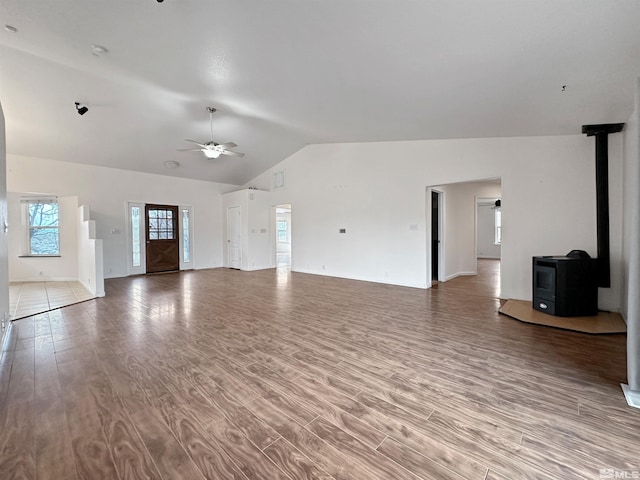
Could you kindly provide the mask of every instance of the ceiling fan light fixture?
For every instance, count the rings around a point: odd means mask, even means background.
[[[214,142],[213,137],[213,114],[217,110],[213,107],[206,107],[206,109],[209,113],[211,140],[207,142],[201,143],[194,140],[185,139],[185,141],[193,143],[201,148],[181,149],[179,151],[200,151],[209,159],[217,159],[222,155],[226,155],[236,157],[243,157],[244,153],[232,151],[231,148],[238,147],[234,142],[218,143]]]

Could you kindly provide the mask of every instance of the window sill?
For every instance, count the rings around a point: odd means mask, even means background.
[[[17,258],[59,258],[62,256],[58,254],[59,255],[21,255]]]

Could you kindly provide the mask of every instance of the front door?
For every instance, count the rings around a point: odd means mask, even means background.
[[[152,273],[179,270],[180,265],[178,227],[178,206],[156,205],[145,205],[146,229],[146,273]]]

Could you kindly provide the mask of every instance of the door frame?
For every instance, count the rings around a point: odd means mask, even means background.
[[[278,240],[277,237],[278,234],[277,229],[277,219],[278,215],[277,210],[279,208],[289,208],[288,234],[290,247],[290,262],[289,267],[292,268],[293,260],[293,254],[292,250],[293,244],[291,227],[293,222],[292,219],[292,205],[289,203],[280,203],[272,206],[270,214],[271,234],[271,262],[272,268],[278,268],[277,257]]]
[[[445,223],[444,219],[445,205],[445,197],[444,192],[432,187],[427,187],[426,198],[426,227],[427,233],[426,237],[427,243],[427,259],[426,284],[427,288],[431,288],[433,280],[433,273],[432,234],[432,193],[438,194],[438,251],[437,255],[438,269],[437,281],[441,282],[445,281],[445,251],[446,247],[445,238]]]
[[[159,263],[160,270],[154,270],[149,272],[149,264],[155,267],[152,261],[147,264],[145,273],[158,273],[180,271],[180,249],[181,243],[180,238],[181,234],[179,224],[180,210],[178,205],[150,203],[145,205],[145,214],[144,218],[145,224],[145,240],[147,245],[146,254],[146,261],[150,256],[155,260],[167,259],[167,263]],[[160,237],[154,239],[150,238],[151,224],[151,220],[149,215],[151,211],[164,212],[170,212],[171,216],[167,216],[165,220],[171,222],[171,228],[167,229],[175,236],[164,239]],[[153,249],[162,248],[164,255],[153,255]],[[167,245],[171,245],[171,255],[166,255]]]
[[[125,201],[126,247],[126,270],[127,276],[146,274],[146,266],[145,211],[146,204],[158,204],[135,201]],[[195,241],[194,232],[195,228],[194,215],[194,207],[191,205],[178,205],[179,226],[180,270],[184,270],[195,269]],[[139,218],[140,246],[140,266],[133,266],[133,228],[131,210],[134,206],[141,209],[141,214]],[[182,216],[182,209],[189,210],[190,223],[189,225],[191,262],[184,262],[184,246]]]

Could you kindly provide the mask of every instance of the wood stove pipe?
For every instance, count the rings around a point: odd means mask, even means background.
[[[598,270],[598,287],[607,288],[611,287],[610,262],[609,208],[608,153],[608,134],[622,131],[625,123],[618,123],[614,124],[582,125],[582,133],[588,136],[595,136],[596,150],[596,191],[597,213],[597,248]]]

